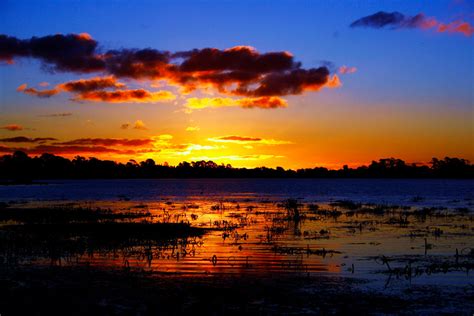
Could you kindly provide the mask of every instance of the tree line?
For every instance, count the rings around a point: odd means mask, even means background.
[[[170,166],[166,164],[157,164],[151,159],[139,162],[131,160],[126,163],[77,156],[73,159],[69,159],[56,155],[45,153],[39,156],[31,157],[20,150],[12,154],[0,156],[0,178],[4,180],[25,182],[37,179],[80,179],[103,178],[111,179],[116,178],[474,178],[474,165],[464,159],[447,157],[443,159],[433,158],[428,165],[409,164],[400,159],[392,158],[379,159],[366,166],[351,168],[345,165],[341,169],[333,170],[322,167],[308,168],[293,170],[280,167],[272,168],[263,167],[251,168],[235,168],[230,165],[218,164],[212,161],[181,162],[176,166]]]

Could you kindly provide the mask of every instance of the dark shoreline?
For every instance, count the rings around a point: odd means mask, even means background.
[[[89,158],[77,157],[71,160],[63,157],[45,153],[39,156],[31,157],[21,151],[17,151],[10,155],[0,156],[0,179],[14,179],[18,181],[31,181],[35,179],[56,178],[72,179],[111,178],[122,178],[126,179],[139,178],[286,178],[420,178],[474,178],[474,166],[467,159],[446,157],[443,159],[433,158],[428,165],[411,164],[397,158],[384,158],[367,165],[351,168],[345,165],[340,169],[334,170],[323,167],[303,168],[295,170],[281,167],[271,168],[266,167],[246,168],[236,168],[229,164],[218,164],[212,161],[202,161],[182,162],[175,166],[157,164],[154,160],[148,159],[139,163],[132,159],[125,164],[109,160],[101,160],[94,157]]]

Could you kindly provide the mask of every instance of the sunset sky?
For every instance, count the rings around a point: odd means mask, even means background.
[[[378,158],[395,157],[411,162],[428,162],[433,157],[456,156],[474,161],[474,2],[467,0],[423,1],[84,1],[0,1],[0,155],[20,149],[32,155],[48,152],[72,158],[77,155],[120,161],[154,159],[157,163],[206,160],[246,167],[263,166],[293,168],[324,166],[335,168],[365,164]]]

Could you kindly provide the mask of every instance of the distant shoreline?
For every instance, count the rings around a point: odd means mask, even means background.
[[[391,158],[385,158],[374,161],[369,165],[350,168],[346,165],[336,171],[323,167],[305,168],[294,170],[281,167],[272,168],[264,167],[258,167],[250,169],[233,167],[229,164],[218,164],[212,161],[202,161],[182,162],[175,166],[157,164],[152,158],[139,162],[131,160],[125,164],[107,160],[102,160],[93,157],[87,158],[78,156],[71,160],[63,157],[45,153],[39,156],[31,157],[20,150],[10,155],[0,156],[0,179],[24,184],[41,179],[163,179],[174,178],[179,179],[198,178],[218,178],[237,179],[241,178],[262,179],[266,178],[275,179],[314,179],[318,178],[331,179],[356,179],[360,178],[375,179],[429,179],[433,178],[446,179],[474,179],[474,166],[467,159],[446,157],[443,159],[433,158],[429,165],[420,165],[407,163],[401,159]]]
[[[59,183],[62,181],[94,181],[115,180],[119,181],[134,180],[194,180],[198,181],[199,180],[367,180],[371,181],[384,180],[433,180],[433,181],[440,180],[449,180],[470,181],[474,180],[474,177],[466,178],[433,177],[429,178],[421,178],[407,177],[403,178],[399,177],[379,177],[365,178],[361,177],[357,178],[343,177],[315,177],[311,178],[307,177],[305,178],[291,177],[293,178],[285,177],[246,177],[248,178],[240,177],[202,177],[198,178],[184,177],[179,178],[54,178],[36,179],[33,181],[20,182],[11,180],[0,180],[0,187],[9,186],[24,186],[45,185],[49,185]]]

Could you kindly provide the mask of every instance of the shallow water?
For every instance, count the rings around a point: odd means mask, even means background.
[[[23,264],[86,265],[105,267],[119,267],[163,273],[176,273],[180,275],[252,274],[263,275],[294,274],[343,276],[368,281],[364,287],[396,291],[415,285],[434,285],[448,287],[454,291],[460,291],[474,284],[472,268],[474,263],[473,180],[234,180],[130,180],[56,181],[46,185],[0,187],[0,200],[13,202],[16,207],[71,205],[107,208],[117,212],[129,211],[150,213],[149,221],[162,222],[188,222],[192,225],[212,229],[202,237],[175,240],[166,245],[149,245],[69,254],[58,260],[43,257],[23,258]],[[288,197],[297,199],[298,216],[290,215],[291,207],[284,207]],[[365,203],[352,209],[346,205],[330,204],[336,200],[348,200]],[[437,208],[426,216],[415,212],[429,206]],[[374,211],[374,203],[384,205],[380,212]]]

